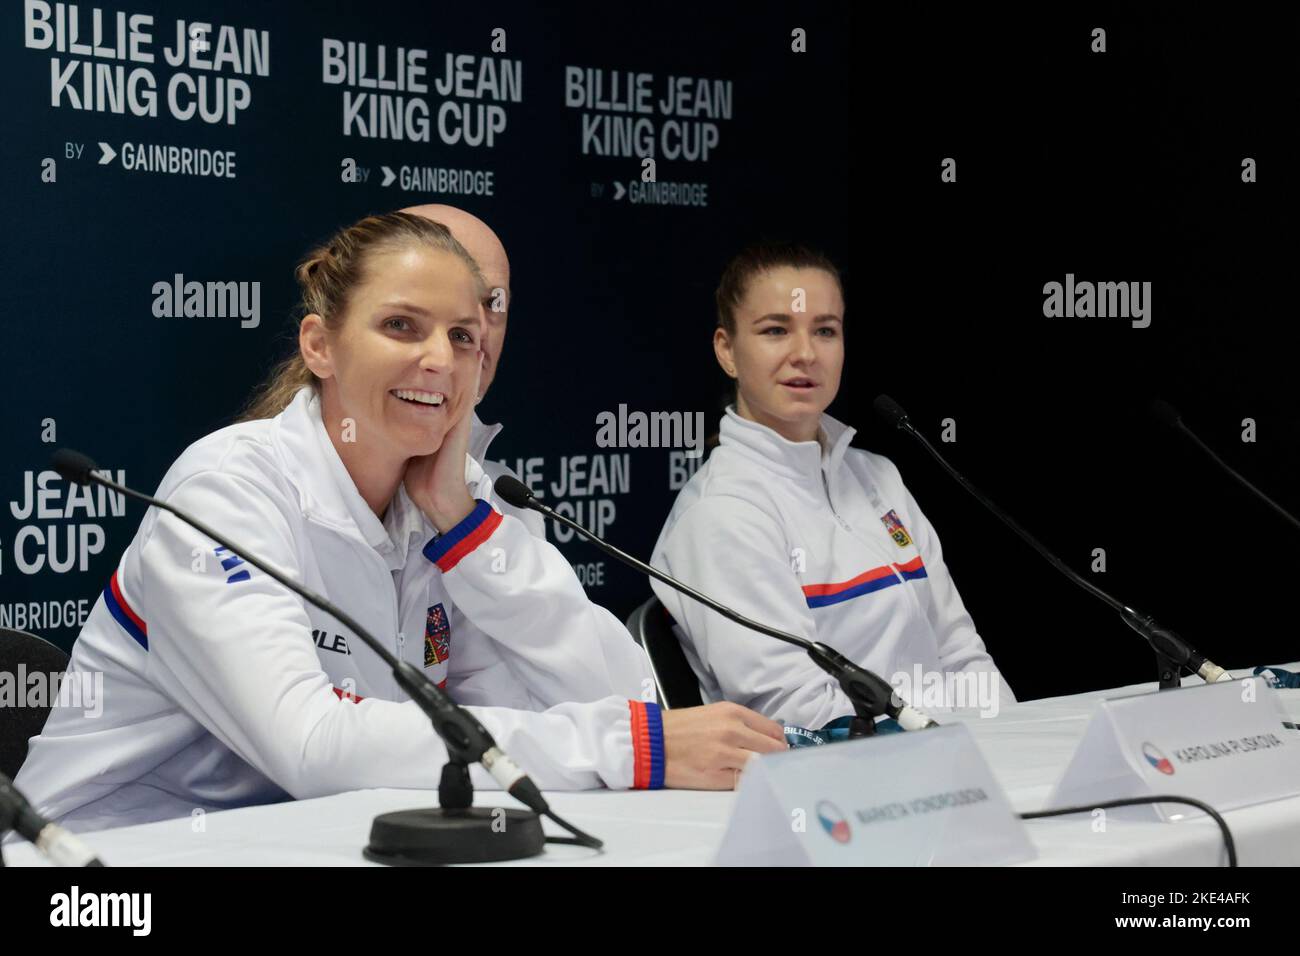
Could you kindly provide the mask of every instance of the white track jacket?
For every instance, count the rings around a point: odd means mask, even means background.
[[[721,421],[720,444],[680,493],[655,547],[653,564],[747,617],[830,646],[894,684],[916,706],[925,706],[923,685],[938,686],[943,672],[986,671],[985,688],[998,694],[994,707],[1015,699],[999,676],[944,564],[939,540],[887,457],[848,447],[855,431],[825,414],[821,422],[823,441],[790,442],[770,428],[739,417],[731,407]],[[838,685],[801,650],[735,624],[655,581],[653,590],[671,614],[706,701],[728,699],[799,727],[817,728],[855,711]],[[991,705],[947,696],[939,707]],[[913,686],[919,664],[922,686]]]
[[[439,536],[401,488],[381,523],[361,497],[325,431],[315,393],[308,387],[276,418],[223,428],[192,445],[170,468],[157,493],[346,610],[399,657],[415,663],[478,717],[503,749],[545,790],[663,785],[662,732],[647,659],[621,623],[589,599],[557,549],[490,505],[491,480],[469,455],[465,479],[480,503],[460,525]],[[436,788],[447,751],[428,720],[396,685],[383,661],[338,622],[172,516],[151,507],[74,644],[69,671],[104,673],[102,715],[56,706],[15,781],[38,811],[74,829],[88,830],[363,788]],[[474,766],[475,786],[496,787],[489,774]]]

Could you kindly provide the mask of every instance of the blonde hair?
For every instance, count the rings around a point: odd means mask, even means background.
[[[343,323],[352,290],[366,279],[366,268],[371,256],[417,245],[455,255],[466,264],[479,287],[477,298],[481,301],[486,294],[486,283],[475,260],[443,224],[418,215],[401,212],[368,216],[338,231],[328,241],[312,250],[297,266],[295,275],[301,294],[295,326],[295,332],[305,316],[315,313],[321,317],[327,329],[337,331]],[[320,381],[307,366],[301,354],[295,335],[294,351],[272,369],[266,380],[256,388],[237,420],[243,422],[274,417],[286,408],[300,389],[309,385],[319,389]]]

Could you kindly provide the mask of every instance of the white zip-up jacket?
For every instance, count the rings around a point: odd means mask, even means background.
[[[899,687],[915,706],[925,706],[925,684],[937,690],[945,672],[988,672],[984,687],[999,696],[990,705],[946,695],[939,706],[999,707],[1015,698],[996,670],[944,564],[939,540],[888,458],[848,446],[856,431],[823,414],[820,441],[790,442],[768,427],[739,417],[732,406],[721,421],[719,446],[678,495],[652,555],[655,566],[752,619],[830,646]],[[817,728],[855,711],[841,688],[800,649],[739,626],[655,581],[653,590],[671,614],[705,700],[731,700],[798,727]],[[949,684],[959,695],[981,678]],[[922,686],[914,687],[919,664]]]
[[[515,519],[490,507],[491,478],[467,455],[465,480],[480,503],[461,524],[440,536],[400,488],[381,523],[360,496],[324,428],[314,390],[305,387],[280,416],[219,430],[189,447],[166,474],[157,493],[346,610],[399,657],[416,664],[477,716],[503,749],[545,790],[663,785],[662,732],[647,659],[618,619],[590,602],[562,554]],[[39,812],[81,831],[186,815],[191,813],[379,787],[436,789],[447,751],[426,717],[395,683],[382,660],[334,619],[170,515],[151,507],[74,645],[69,671],[103,674],[102,715],[56,706],[15,780]],[[473,783],[486,789],[497,786],[480,766],[473,767]]]

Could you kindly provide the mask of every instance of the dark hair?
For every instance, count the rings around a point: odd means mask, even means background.
[[[393,211],[387,214],[368,216],[338,231],[326,242],[312,250],[297,266],[295,274],[301,293],[296,324],[309,314],[319,314],[328,329],[336,330],[342,323],[352,289],[366,280],[366,265],[373,255],[418,244],[452,254],[464,262],[480,288],[479,300],[484,296],[486,285],[476,262],[444,225],[419,215]],[[319,381],[305,364],[295,337],[292,354],[275,366],[265,382],[256,389],[238,420],[245,421],[274,417],[286,408],[300,389],[308,384],[319,388]]]
[[[843,285],[838,269],[825,254],[800,244],[788,241],[759,241],[748,245],[732,258],[724,270],[715,294],[718,324],[729,336],[735,334],[736,327],[735,314],[748,289],[750,282],[758,275],[769,270],[783,267],[819,269],[831,274],[843,296]]]
[[[736,310],[746,294],[753,279],[764,272],[781,267],[821,269],[833,277],[843,297],[843,285],[840,273],[829,257],[819,251],[795,242],[784,240],[761,240],[749,244],[731,259],[724,270],[715,294],[717,313],[717,325],[731,337],[736,333]],[[733,382],[719,400],[719,413],[724,416],[726,407],[736,401],[737,383]],[[719,433],[715,432],[704,443],[709,452],[719,444]]]

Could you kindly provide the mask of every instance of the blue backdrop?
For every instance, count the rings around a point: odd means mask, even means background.
[[[463,206],[495,227],[510,253],[514,296],[501,367],[480,416],[507,426],[491,450],[583,522],[597,522],[624,547],[647,556],[688,462],[670,448],[598,448],[597,417],[603,411],[707,411],[713,430],[722,380],[711,376],[712,289],[726,257],[756,230],[801,233],[839,253],[847,228],[832,200],[849,160],[817,150],[808,133],[841,121],[847,110],[846,13],[834,5],[792,19],[772,7],[619,23],[607,6],[547,12],[522,3],[496,9],[417,2],[346,4],[141,1],[124,4],[7,3],[1,22],[6,112],[3,163],[14,175],[7,241],[6,401],[0,480],[0,624],[35,630],[68,647],[140,520],[141,508],[94,495],[82,500],[47,471],[49,453],[62,444],[82,449],[130,485],[151,491],[186,444],[228,422],[286,345],[295,296],[292,267],[311,244],[363,215],[433,200]],[[649,594],[645,582],[565,535],[558,541],[597,599],[622,612]],[[190,283],[237,283],[243,298],[185,308]],[[807,54],[791,51],[796,26],[809,34]],[[655,160],[654,184],[643,183],[647,155]]]

